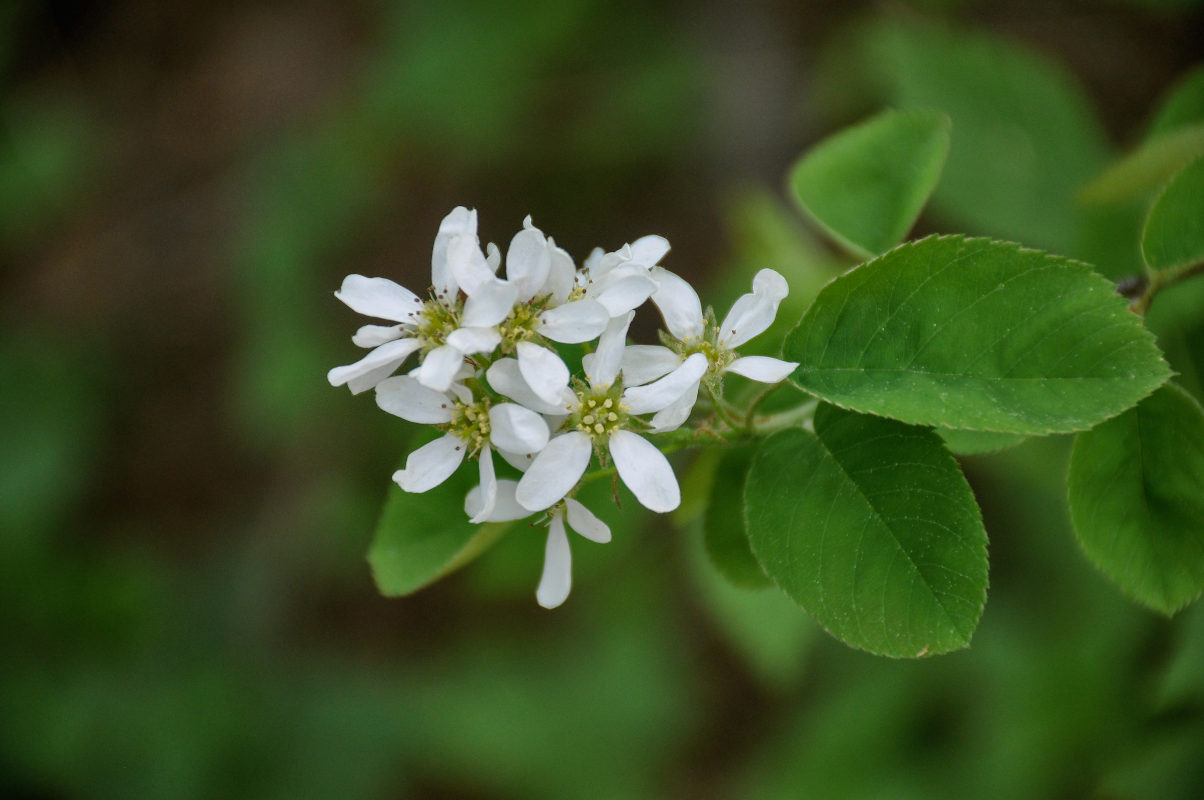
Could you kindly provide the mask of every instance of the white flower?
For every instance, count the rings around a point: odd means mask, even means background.
[[[466,456],[476,456],[480,475],[481,507],[473,516],[472,523],[484,521],[494,510],[498,487],[492,455],[495,449],[508,460],[538,453],[548,442],[548,425],[537,413],[514,403],[492,403],[487,399],[476,400],[467,387],[454,383],[449,392],[440,392],[425,386],[413,376],[396,376],[381,381],[376,388],[377,403],[382,409],[409,421],[440,426],[445,430],[445,434],[412,452],[407,459],[405,468],[396,472],[392,478],[407,492],[424,492],[442,483],[455,472]]]
[[[598,543],[608,543],[611,539],[611,532],[608,526],[581,503],[573,498],[566,498],[549,512],[549,529],[545,547],[545,561],[536,594],[537,602],[546,609],[556,608],[565,601],[571,589],[571,554],[565,525],[585,538]],[[515,497],[517,484],[510,480],[499,480],[496,501],[492,511],[486,515],[485,522],[508,522],[530,516],[532,512],[519,505]],[[476,487],[465,497],[465,512],[474,517],[482,516],[482,487]]]
[[[630,430],[632,416],[659,411],[675,402],[706,371],[707,361],[700,353],[685,360],[679,367],[654,383],[625,389],[615,382],[621,362],[627,329],[634,314],[630,312],[612,321],[600,339],[596,352],[583,359],[588,384],[571,391],[565,383],[558,388],[567,416],[560,433],[539,452],[518,485],[516,497],[520,505],[534,512],[549,508],[569,494],[585,472],[594,450],[608,452],[620,477],[642,505],[656,512],[667,512],[680,505],[680,490],[668,460],[653,444]]]
[[[442,392],[449,388],[466,355],[494,350],[499,338],[492,329],[510,313],[518,291],[494,274],[500,263],[500,252],[491,244],[489,256],[482,255],[476,233],[476,212],[459,206],[443,219],[432,250],[433,297],[425,301],[389,279],[347,275],[335,296],[358,313],[396,323],[392,325],[368,325],[359,329],[352,339],[357,346],[373,349],[363,358],[350,365],[333,368],[327,378],[333,386],[347,384],[354,394],[368,390],[396,371],[412,353],[420,352],[423,358],[416,378],[425,386]]]
[[[735,349],[766,330],[773,322],[780,304],[789,292],[784,278],[774,270],[762,269],[753,279],[753,291],[738,298],[722,322],[717,325],[712,317],[704,316],[697,293],[686,281],[674,274],[658,267],[651,271],[659,286],[650,298],[660,310],[671,337],[671,347],[638,345],[625,349],[622,367],[625,379],[633,385],[654,380],[695,355],[703,354],[707,361],[707,370],[670,407],[666,407],[653,421],[653,431],[675,428],[688,418],[702,380],[718,380],[721,375],[731,372],[762,383],[775,383],[784,379],[797,367],[797,363],[764,356],[739,356]]]

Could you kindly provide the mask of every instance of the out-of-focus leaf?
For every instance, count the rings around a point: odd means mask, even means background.
[[[976,31],[946,29],[889,18],[866,29],[858,57],[865,58],[886,101],[903,107],[942,109],[952,120],[954,134],[944,172],[929,205],[931,213],[959,229],[1012,239],[1058,252],[1075,254],[1083,218],[1074,203],[1074,192],[1103,165],[1108,152],[1104,133],[1080,86],[1059,64],[1014,42]]]
[[[932,431],[822,405],[814,417],[815,434],[791,428],[768,438],[755,456],[745,489],[747,528],[754,552],[768,576],[837,638],[869,652],[896,657],[916,657],[958,649],[969,643],[985,604],[987,581],[986,533],[973,495],[957,464]]]
[[[1068,482],[1071,514],[1077,536],[1088,558],[1135,600],[1166,614],[1173,613],[1204,592],[1204,413],[1197,402],[1175,385],[1168,384],[1125,413],[1077,436],[1071,458]]]
[[[767,587],[770,583],[751,551],[745,526],[741,488],[750,468],[754,447],[747,446],[727,450],[721,457],[715,479],[719,490],[711,492],[703,521],[704,539],[707,552],[714,566],[731,582],[746,589]]]
[[[1199,66],[1189,72],[1174,85],[1161,102],[1150,122],[1146,138],[1151,139],[1188,125],[1204,122],[1204,66]]]
[[[801,364],[790,378],[804,390],[840,406],[916,424],[1005,433],[1036,434],[1084,430],[1132,406],[1168,378],[1169,371],[1149,333],[1107,281],[1082,264],[1007,243],[949,235],[906,244],[828,284],[784,344],[784,357]]]
[[[1079,197],[1084,203],[1112,203],[1140,196],[1156,189],[1186,164],[1204,153],[1204,123],[1179,127],[1151,139],[1113,164],[1082,188]]]
[[[937,432],[944,441],[947,448],[952,452],[958,455],[972,455],[992,453],[1018,445],[1027,437],[1022,434],[1000,433],[953,429],[947,428],[937,428]]]
[[[1142,250],[1148,266],[1155,271],[1171,271],[1204,261],[1204,158],[1198,158],[1172,178],[1155,202],[1148,215],[1142,238]]]
[[[889,110],[857,125],[834,134],[808,151],[790,171],[788,182],[796,201],[830,236],[858,257],[872,257],[898,244],[912,227],[937,183],[950,146],[950,118],[939,111],[918,110]]]

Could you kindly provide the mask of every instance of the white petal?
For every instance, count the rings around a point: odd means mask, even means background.
[[[517,295],[516,287],[491,275],[488,280],[477,283],[473,290],[468,293],[460,323],[464,327],[492,327],[503,321],[513,309]]]
[[[667,239],[658,235],[647,235],[631,243],[631,260],[635,263],[650,267],[655,266],[670,251],[670,245]]]
[[[483,521],[492,522],[504,522],[517,520],[530,516],[532,512],[525,509],[518,504],[514,497],[517,481],[502,479],[497,481],[496,498],[492,511],[487,515]],[[465,513],[471,518],[479,517],[483,506],[481,486],[475,486],[466,496],[464,506]]]
[[[393,281],[383,278],[369,278],[356,274],[345,276],[340,289],[334,293],[337,298],[353,310],[366,316],[402,322],[412,322],[415,314],[423,308],[423,303],[418,296]]]
[[[423,385],[441,392],[448,390],[463,362],[463,354],[455,347],[448,345],[443,345],[428,352],[415,376]]]
[[[560,304],[565,302],[573,289],[576,276],[576,269],[572,259],[567,252],[556,246],[550,236],[548,242],[550,264],[547,278],[541,291],[550,293],[555,303]]]
[[[451,422],[455,413],[454,404],[447,394],[425,387],[411,376],[396,376],[384,380],[376,386],[376,400],[379,407],[385,411],[412,422],[423,424],[441,424]]]
[[[441,222],[434,244],[432,254],[432,281],[437,297],[446,305],[450,306],[459,290],[458,286],[448,264],[447,252],[450,241],[458,236],[465,235],[477,236],[477,216],[475,211],[461,206],[454,209]]]
[[[623,393],[623,401],[631,414],[641,414],[660,411],[676,401],[686,392],[696,388],[707,369],[707,357],[701,353],[694,353],[672,372],[655,382],[641,386],[626,388]]]
[[[353,343],[360,347],[369,348],[378,346],[401,337],[406,326],[402,324],[391,326],[366,325],[359,328],[352,338]]]
[[[546,403],[557,404],[563,397],[563,390],[569,383],[570,374],[567,367],[558,355],[550,350],[530,342],[520,342],[517,346],[518,365],[524,381]]]
[[[496,279],[481,250],[477,237],[473,234],[462,234],[451,239],[447,248],[447,260],[448,266],[456,282],[464,292],[471,295],[481,283]]]
[[[420,343],[415,339],[407,337],[382,344],[371,351],[358,361],[350,365],[333,368],[328,373],[328,379],[332,386],[339,386],[352,381],[356,378],[375,373],[379,376],[370,385],[365,385],[361,382],[353,388],[353,392],[358,393],[373,387],[380,380],[388,376],[412,353],[420,348]]]
[[[357,375],[347,380],[346,385],[353,395],[357,395],[375,387],[384,379],[393,374],[401,363],[394,361],[381,366],[368,372]]]
[[[520,505],[532,511],[539,511],[547,508],[558,502],[573,488],[584,473],[593,452],[589,437],[579,431],[570,431],[552,439],[537,456],[519,482],[516,497]]]
[[[725,372],[731,372],[762,383],[776,383],[787,377],[798,366],[798,362],[789,362],[774,358],[759,356],[749,356],[736,359],[726,368]]]
[[[487,381],[494,391],[514,400],[521,405],[543,414],[558,415],[565,415],[576,402],[576,396],[566,384],[562,388],[556,402],[550,403],[540,398],[530,387],[522,376],[518,361],[512,358],[503,358],[493,363],[486,372]]]
[[[513,237],[506,255],[507,279],[518,288],[518,301],[527,302],[539,292],[547,280],[550,268],[551,261],[546,239],[539,229],[528,226]]]
[[[496,244],[489,242],[486,247],[486,263],[495,276],[501,264],[501,254],[499,249]]]
[[[657,290],[651,295],[651,299],[661,312],[668,330],[675,338],[684,341],[701,337],[703,330],[703,320],[701,304],[696,292],[684,279],[660,267],[651,269],[650,275],[658,284]]]
[[[676,369],[684,360],[680,355],[665,347],[658,345],[630,345],[625,348],[622,358],[622,370],[625,386],[635,386],[650,382]]]
[[[448,434],[429,443],[414,451],[408,456],[405,468],[394,473],[393,478],[406,492],[424,492],[441,484],[456,471],[465,456],[466,446],[464,441],[453,435]]]
[[[551,521],[545,551],[545,559],[542,573],[536,594],[537,601],[542,607],[550,609],[558,607],[567,599],[571,589],[571,554],[563,519],[557,514]]]
[[[697,383],[677,400],[654,414],[651,420],[651,433],[661,433],[677,429],[687,420],[697,400],[699,385]]]
[[[503,449],[497,449],[496,452],[510,465],[519,471],[524,473],[528,469],[534,458],[534,454],[521,454]]]
[[[615,380],[622,362],[628,328],[634,316],[634,311],[611,320],[599,340],[598,346],[587,366],[583,362],[583,366],[586,370],[586,377],[592,387],[599,390],[609,387]]]
[[[465,355],[491,352],[501,343],[501,336],[495,328],[489,327],[460,327],[447,336],[447,344],[453,346]]]
[[[610,436],[609,450],[620,478],[641,504],[653,511],[664,513],[677,508],[680,503],[680,491],[676,478],[666,457],[652,444],[638,435],[626,430],[620,430]]]
[[[611,283],[608,287],[598,294],[596,298],[607,310],[612,317],[620,315],[634,309],[644,303],[657,288],[657,284],[648,276],[631,276]]]
[[[492,406],[489,410],[490,428],[490,442],[499,448],[516,453],[537,453],[548,443],[548,425],[541,416],[535,412],[514,403],[501,403]]]
[[[788,295],[788,285],[784,277],[772,269],[762,269],[753,279],[753,292],[737,299],[720,327],[718,343],[729,349],[738,347],[764,331],[772,324],[780,303]]]
[[[482,506],[480,510],[469,519],[471,523],[478,524],[489,520],[496,504],[498,489],[498,485],[493,464],[491,447],[483,447],[478,458],[480,483],[479,487]]]
[[[611,539],[611,532],[608,526],[582,504],[574,499],[567,497],[566,502],[567,521],[569,526],[579,534],[586,538],[599,543],[608,543]]]
[[[564,343],[580,343],[596,339],[605,329],[611,317],[606,308],[598,302],[588,299],[582,299],[547,310],[540,315],[539,333],[553,341]]]

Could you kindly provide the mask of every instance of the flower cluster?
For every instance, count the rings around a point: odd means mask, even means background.
[[[658,265],[670,248],[663,236],[646,236],[609,253],[597,248],[578,269],[570,256],[527,219],[508,245],[503,279],[501,250],[491,243],[481,248],[475,212],[459,206],[442,220],[432,253],[432,287],[424,298],[387,279],[348,275],[335,296],[357,313],[394,324],[363,326],[351,339],[370,352],[354,363],[330,370],[331,385],[347,385],[354,394],[374,389],[381,409],[412,422],[435,426],[443,435],[412,452],[393,478],[407,492],[424,492],[444,482],[467,460],[476,461],[480,483],[465,498],[465,510],[473,523],[510,521],[540,514],[548,526],[545,562],[537,593],[538,603],[550,609],[564,602],[571,587],[571,562],[566,527],[595,542],[608,542],[609,527],[573,497],[592,462],[612,467],[641,504],[656,512],[669,512],[680,504],[680,488],[666,456],[643,435],[672,431],[687,422],[702,385],[713,389],[726,371],[767,383],[780,381],[797,365],[774,358],[737,356],[735,349],[770,326],[788,287],[779,273],[764,269],[719,325],[686,281]],[[668,329],[661,346],[627,345],[627,333],[636,309],[649,300],[659,308]],[[583,377],[574,377],[553,343],[586,345],[581,361]],[[521,474],[518,481],[496,477],[495,454]],[[413,354],[417,364],[405,374],[397,374]]]

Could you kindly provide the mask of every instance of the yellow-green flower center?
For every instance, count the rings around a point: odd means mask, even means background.
[[[474,454],[489,444],[491,428],[489,413],[490,404],[488,399],[483,399],[475,403],[467,404],[455,400],[455,414],[449,425],[449,432],[466,442],[470,454]]]
[[[566,428],[578,430],[588,435],[596,447],[604,444],[612,434],[625,427],[628,421],[628,407],[621,402],[622,385],[617,383],[603,390],[597,390],[587,387],[576,388],[578,401],[567,422]]]
[[[445,344],[447,336],[459,327],[460,300],[455,300],[454,307],[450,308],[435,298],[431,298],[426,301],[419,313],[414,336],[421,341],[423,353]]]

